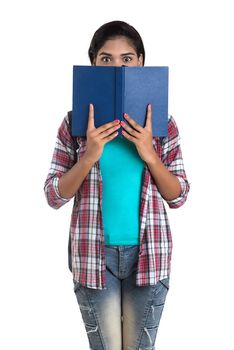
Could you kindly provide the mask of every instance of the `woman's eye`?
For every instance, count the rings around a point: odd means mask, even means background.
[[[124,62],[129,62],[133,59],[131,57],[127,56],[124,57]]]
[[[102,61],[106,63],[110,62],[110,57],[106,57],[108,56],[104,57],[103,56]]]

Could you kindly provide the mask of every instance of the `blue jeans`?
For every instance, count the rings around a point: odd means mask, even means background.
[[[74,289],[85,326],[89,341],[90,349],[95,350],[150,350],[154,349],[155,341],[160,320],[169,286],[169,278],[158,282],[155,286],[139,287],[136,286],[136,270],[138,258],[139,246],[105,246],[107,274],[107,289],[101,290],[85,288],[74,280]]]

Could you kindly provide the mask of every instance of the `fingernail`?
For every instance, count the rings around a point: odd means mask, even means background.
[[[121,125],[125,125],[125,124],[122,120],[120,123]]]
[[[124,113],[124,117],[128,117],[127,113]]]
[[[114,121],[117,123],[119,123],[121,121],[117,119],[117,120]]]

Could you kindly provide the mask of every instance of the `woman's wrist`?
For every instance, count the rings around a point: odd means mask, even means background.
[[[96,162],[96,160],[91,156],[87,153],[86,152],[80,160],[83,164],[84,165],[90,168],[92,168],[92,167]]]
[[[159,157],[155,151],[152,153],[153,154],[149,156],[146,162],[146,163],[148,166],[149,167],[154,167],[161,163],[161,161]]]

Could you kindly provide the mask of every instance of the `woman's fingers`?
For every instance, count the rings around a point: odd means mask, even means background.
[[[142,137],[142,134],[144,134],[145,128],[141,127],[138,123],[127,114],[125,112],[124,117],[128,123],[128,124],[123,121],[121,121],[121,124],[123,128],[125,131],[125,133],[123,133],[125,137],[134,142],[134,140],[137,140]],[[132,138],[127,137],[126,131],[131,137]]]
[[[90,130],[88,131],[95,129],[94,120],[94,108],[93,104],[90,104],[89,107],[89,114],[88,123],[87,130]]]
[[[89,108],[88,130],[91,131],[95,130],[95,134],[98,135],[102,134],[102,137],[104,134],[104,137],[118,129],[120,124],[120,120],[115,120],[112,122],[107,123],[97,128],[95,128],[94,119],[94,106],[90,103]],[[126,131],[130,134],[135,137],[145,129],[142,127],[133,119],[127,114],[125,112],[124,117],[127,121],[129,125],[123,122],[121,122],[121,124]],[[145,128],[151,130],[152,130],[152,108],[150,104],[149,103],[147,110],[147,115]]]
[[[115,127],[120,125],[120,121],[118,120],[113,120],[115,121],[111,122],[105,124],[101,126],[96,129],[99,134],[104,132],[111,128],[115,128]]]
[[[99,134],[101,135],[99,135],[102,139],[107,138],[112,134],[117,131],[120,127],[120,124],[117,124],[117,126],[115,122],[115,125],[109,128],[101,133]]]
[[[124,117],[127,120],[128,124],[122,121],[121,120],[121,124],[124,130],[127,131],[128,134],[135,138],[140,138],[142,133],[143,135],[146,130],[149,132],[152,132],[152,107],[150,103],[147,107],[147,111],[145,127],[144,128],[142,127],[133,119],[127,114],[125,112]]]
[[[131,118],[128,114],[124,113],[124,117],[127,121],[129,123],[130,127],[126,124],[125,124],[127,128],[128,126],[130,132],[130,129],[133,130],[132,128],[134,128],[136,131],[141,132],[142,132],[144,128],[141,127],[135,120]]]
[[[121,121],[121,125],[125,131],[134,138],[138,138],[143,129],[136,121],[131,118],[125,113],[124,116],[124,118],[128,121],[129,125],[123,121]],[[126,132],[125,134],[126,137]],[[132,142],[132,139],[131,140]]]
[[[95,137],[101,136],[101,139],[106,137],[113,133],[115,131],[120,128],[120,121],[118,120],[114,120],[113,122],[109,122],[97,128],[95,127],[94,118],[94,108],[93,104],[90,104],[89,107],[89,116],[88,120],[87,133],[92,136]]]
[[[146,124],[145,128],[146,128],[151,131],[152,131],[152,107],[150,103],[147,108],[147,113]]]
[[[105,143],[110,141],[115,138],[118,134],[118,131],[115,132],[110,135],[106,137],[105,136],[104,142],[105,140]]]

